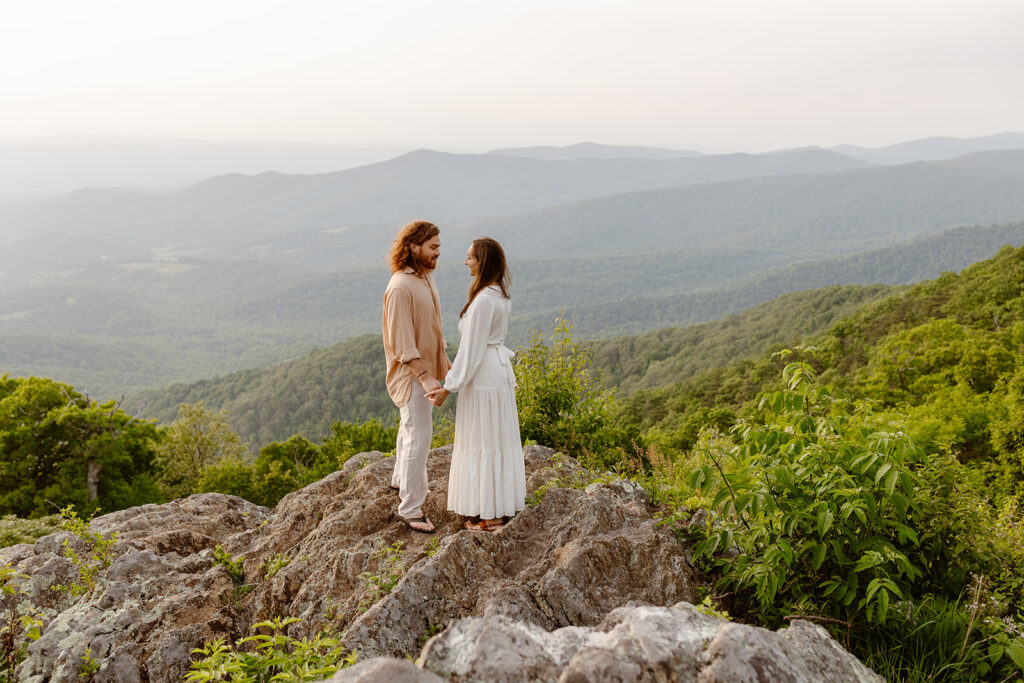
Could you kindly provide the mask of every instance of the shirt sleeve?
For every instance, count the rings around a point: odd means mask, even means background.
[[[421,357],[417,345],[413,317],[413,305],[412,294],[404,288],[396,288],[386,292],[384,304],[387,333],[392,345],[395,358],[402,364]]]
[[[484,358],[487,348],[494,305],[490,298],[480,293],[467,311],[463,326],[464,330],[455,359],[445,379],[444,388],[453,393],[466,386],[476,374]]]

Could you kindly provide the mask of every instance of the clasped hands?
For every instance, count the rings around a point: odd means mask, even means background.
[[[432,404],[438,407],[442,406],[446,399],[451,393],[443,387],[427,393],[426,397],[430,400]]]
[[[438,407],[442,406],[446,399],[451,393],[442,387],[439,381],[431,377],[426,381],[422,383],[423,389],[426,391],[425,396],[434,405]]]

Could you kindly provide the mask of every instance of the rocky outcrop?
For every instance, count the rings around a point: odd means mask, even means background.
[[[188,668],[192,649],[219,636],[248,636],[251,623],[285,614],[303,619],[288,631],[297,638],[333,626],[365,662],[380,654],[401,658],[418,654],[425,640],[451,623],[469,617],[514,620],[545,633],[599,625],[611,611],[633,600],[664,606],[696,599],[695,581],[687,547],[653,522],[644,492],[628,482],[590,485],[584,489],[550,486],[541,500],[494,534],[462,530],[462,518],[445,511],[451,447],[433,450],[429,459],[430,494],[423,509],[439,528],[434,536],[410,532],[396,519],[397,494],[388,488],[394,460],[374,452],[353,457],[342,470],[284,498],[272,512],[233,497],[207,493],[160,506],[142,506],[95,519],[92,530],[118,534],[112,565],[98,573],[96,591],[74,599],[51,588],[74,581],[78,572],[60,550],[65,537],[85,555],[81,541],[62,533],[0,551],[0,562],[10,562],[31,579],[28,599],[45,610],[46,628],[17,672],[22,681],[77,681],[83,653],[102,664],[93,681],[179,681]],[[529,491],[553,481],[582,481],[578,466],[541,447],[526,448]],[[214,563],[214,548],[219,545],[234,557],[244,556],[244,586],[233,580],[226,566]],[[402,576],[387,596],[373,590],[374,580],[391,567]]]
[[[29,657],[18,670],[20,681],[79,681],[83,654],[104,663],[94,681],[145,681],[150,671],[149,680],[178,680],[186,670],[192,648],[213,637],[236,629],[234,613],[223,608],[233,593],[232,580],[223,566],[212,565],[213,547],[223,538],[261,524],[268,511],[238,498],[214,494],[202,494],[160,506],[148,505],[114,513],[95,520],[92,529],[106,534],[117,532],[119,537],[112,564],[101,572],[93,594],[75,598],[53,587],[78,582],[78,571],[61,550],[66,538],[80,557],[89,557],[89,549],[82,540],[64,532],[41,538],[36,544],[16,546],[0,551],[0,562],[10,562],[30,578],[28,600],[41,609],[47,619],[42,637],[31,646]]]
[[[356,455],[340,471],[286,497],[271,511],[231,496],[203,494],[165,504],[133,508],[95,519],[92,531],[118,535],[111,564],[97,574],[95,591],[78,597],[53,589],[79,580],[78,571],[61,547],[66,539],[82,558],[89,554],[84,541],[64,532],[0,551],[0,563],[9,562],[30,579],[26,599],[43,610],[47,625],[18,671],[19,681],[79,681],[83,654],[101,664],[92,681],[181,681],[196,648],[220,636],[235,639],[249,634],[253,623],[280,616],[300,617],[288,633],[299,638],[329,627],[360,655],[357,665],[338,672],[332,681],[616,681],[865,681],[878,679],[817,626],[800,620],[777,632],[731,623],[695,609],[696,577],[686,545],[654,522],[645,492],[628,481],[588,484],[592,477],[573,462],[537,446],[525,449],[531,505],[497,533],[464,531],[461,518],[445,511],[450,447],[432,451],[429,461],[430,494],[424,507],[439,529],[433,536],[408,531],[396,518],[397,494],[388,487],[394,460],[376,452]],[[244,568],[244,578],[214,559],[218,545]]]
[[[525,680],[556,683],[588,683],[596,681],[697,681],[704,683],[765,682],[819,683],[874,682],[883,680],[836,643],[823,628],[802,620],[776,632],[734,623],[702,613],[686,602],[670,607],[631,605],[613,610],[597,627],[565,627],[551,631],[503,617],[467,618],[455,622],[425,645],[419,662],[424,671],[461,682],[511,683]]]

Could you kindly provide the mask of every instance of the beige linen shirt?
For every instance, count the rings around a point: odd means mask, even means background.
[[[428,272],[422,277],[417,276],[412,267],[393,274],[384,294],[382,322],[384,348],[387,367],[386,383],[390,397],[397,406],[404,406],[409,400],[415,379],[411,370],[406,363],[419,357],[434,378],[442,383],[451,364],[446,354],[446,344],[443,336],[439,297],[432,275]]]

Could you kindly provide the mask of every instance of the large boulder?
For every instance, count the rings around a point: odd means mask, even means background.
[[[433,536],[412,532],[396,519],[397,494],[388,487],[394,462],[380,453],[363,453],[350,459],[342,470],[287,496],[271,511],[230,496],[202,494],[163,505],[132,508],[95,519],[91,529],[118,536],[111,565],[98,573],[94,592],[77,597],[51,590],[54,585],[73,583],[78,573],[61,549],[64,538],[83,556],[89,552],[81,540],[62,532],[34,543],[0,550],[0,562],[10,562],[30,578],[28,600],[43,609],[46,622],[43,638],[32,644],[18,674],[21,681],[78,681],[84,652],[101,665],[93,681],[179,681],[189,667],[193,649],[217,637],[238,638],[249,634],[252,623],[282,615],[301,618],[288,632],[298,638],[331,627],[365,660],[381,654],[401,658],[417,655],[426,640],[451,623],[467,617],[509,618],[542,630],[598,626],[609,612],[633,600],[664,606],[696,599],[695,572],[690,564],[688,547],[653,521],[645,493],[628,481],[577,487],[589,477],[575,463],[538,446],[525,449],[529,491],[544,491],[543,497],[495,534],[462,530],[462,518],[445,510],[451,447],[432,450],[427,464],[431,490],[423,509],[439,528]],[[214,548],[219,545],[234,558],[244,557],[244,583],[233,580],[226,565],[214,563]],[[401,579],[387,592],[375,578],[391,571]]]
[[[564,627],[551,631],[501,616],[465,618],[455,622],[425,645],[419,663],[424,670],[461,683],[511,683],[524,680],[569,683],[655,681],[698,681],[702,683],[820,683],[873,683],[883,680],[835,642],[824,629],[807,621],[797,621],[776,632],[735,623],[699,611],[687,602],[668,607],[631,605],[614,610],[596,627]]]

